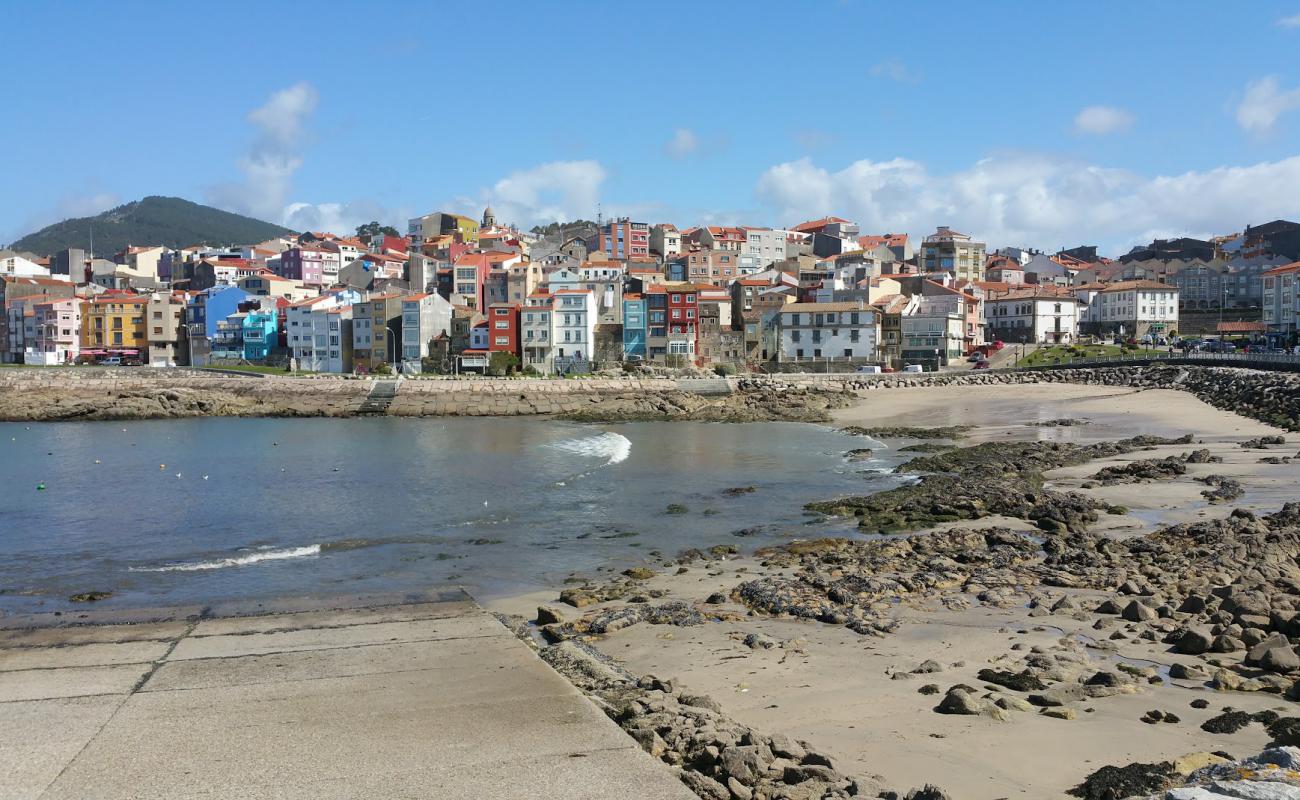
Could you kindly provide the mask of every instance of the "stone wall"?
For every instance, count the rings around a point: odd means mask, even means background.
[[[690,418],[700,409],[704,419],[746,419],[745,414],[719,413],[717,407],[734,410],[759,397],[767,409],[755,418],[805,418],[779,413],[783,397],[791,407],[822,398],[909,387],[1072,383],[1186,390],[1211,405],[1291,430],[1300,430],[1300,374],[1213,367],[1165,365],[927,374],[839,375],[798,374],[728,378],[736,397],[708,402],[691,391],[690,380],[644,377],[617,377],[567,380],[545,379],[404,379],[387,413],[400,416],[578,414],[607,407],[638,408],[630,418],[652,418],[663,408],[662,418]],[[357,414],[374,381],[336,376],[239,376],[190,370],[56,369],[0,369],[0,419],[25,421],[48,420],[161,418],[199,416],[349,416]],[[702,389],[721,382],[715,378],[700,382]]]

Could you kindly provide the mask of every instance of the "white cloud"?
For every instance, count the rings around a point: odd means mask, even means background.
[[[478,201],[463,198],[454,204],[467,212],[485,205],[493,205],[498,221],[524,228],[556,221],[566,221],[578,218],[594,219],[600,199],[600,189],[608,174],[601,164],[593,160],[551,162],[511,173],[480,194]]]
[[[390,225],[403,232],[406,228],[406,221],[414,215],[404,208],[389,208],[370,201],[355,201],[346,203],[329,202],[316,204],[301,202],[290,203],[284,210],[281,224],[298,231],[323,231],[341,234],[352,234],[357,227],[371,221],[378,221],[382,224]]]
[[[885,78],[900,83],[915,84],[921,82],[921,75],[911,70],[900,60],[892,58],[873,65],[868,72],[873,78]]]
[[[665,147],[666,153],[672,158],[681,160],[696,152],[700,147],[700,139],[694,131],[688,128],[677,128],[672,137]]]
[[[833,173],[806,158],[770,167],[759,179],[756,191],[760,200],[779,214],[786,225],[832,213],[856,219],[865,231],[908,231],[921,236],[944,224],[973,235],[995,247],[1009,245],[1051,248],[1085,243],[1101,245],[1103,252],[1120,253],[1155,236],[1184,235],[1204,236],[1234,230],[1249,222],[1276,218],[1293,212],[1300,203],[1300,156],[1242,167],[1224,167],[1178,175],[1149,177],[1054,156],[1013,153],[984,159],[965,169],[945,175],[931,173],[924,164],[901,158],[883,162],[861,160]]]
[[[1286,113],[1300,109],[1300,88],[1282,90],[1277,76],[1267,76],[1247,84],[1244,96],[1236,111],[1236,120],[1241,127],[1249,132],[1262,135],[1270,133],[1274,130],[1278,117]]]
[[[1135,117],[1127,110],[1115,107],[1098,105],[1087,107],[1078,112],[1074,119],[1074,127],[1076,132],[1084,134],[1104,135],[1123,131],[1131,127]]]
[[[283,219],[292,187],[293,177],[303,163],[302,147],[307,135],[307,124],[318,103],[318,93],[310,83],[302,82],[273,93],[265,103],[248,114],[247,119],[255,128],[256,134],[247,152],[236,161],[243,181],[214,187],[209,193],[210,201],[222,207],[265,220],[278,221]]]
[[[1300,28],[1300,13],[1286,17],[1280,18],[1274,23],[1279,27],[1289,29],[1293,29]]]

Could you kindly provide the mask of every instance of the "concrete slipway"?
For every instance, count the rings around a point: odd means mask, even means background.
[[[307,598],[269,606],[241,606],[0,618],[0,799],[9,800],[181,800],[185,798],[355,800],[366,798],[521,798],[694,800],[695,796],[512,634],[459,590],[396,598]]]

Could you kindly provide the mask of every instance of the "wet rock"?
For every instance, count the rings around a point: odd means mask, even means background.
[[[1070,790],[1069,794],[1084,800],[1119,800],[1161,791],[1173,784],[1177,774],[1171,761],[1151,763],[1134,763],[1124,766],[1105,766],[1090,774],[1083,783]]]
[[[110,598],[114,593],[110,591],[90,591],[72,595],[68,598],[70,602],[77,603],[98,602]]]
[[[1253,721],[1251,715],[1240,711],[1227,711],[1219,715],[1211,718],[1202,723],[1200,728],[1208,733],[1221,734],[1233,734],[1245,728]]]
[[[536,622],[539,626],[563,624],[566,620],[561,612],[547,606],[538,606],[536,616]]]
[[[1046,689],[1047,685],[1042,680],[1027,669],[1017,673],[1005,670],[998,670],[986,668],[980,670],[977,676],[982,681],[994,684],[1017,691],[1024,692],[1036,691]]]
[[[762,633],[754,632],[746,635],[743,641],[744,645],[752,649],[771,649],[779,647],[779,642],[775,639]]]
[[[622,574],[634,580],[644,581],[655,577],[656,573],[651,569],[644,567],[633,567],[623,571]]]

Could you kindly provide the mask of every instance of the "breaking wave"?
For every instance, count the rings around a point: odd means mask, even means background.
[[[606,458],[606,466],[621,463],[629,457],[632,445],[631,441],[618,433],[606,432],[597,435],[555,443],[551,446],[557,449],[583,456]]]
[[[201,571],[248,565],[264,561],[279,560],[319,555],[322,548],[318,543],[307,546],[275,550],[271,549],[260,550],[237,556],[198,562],[178,563],[154,567],[131,567],[129,571],[142,572]]]

